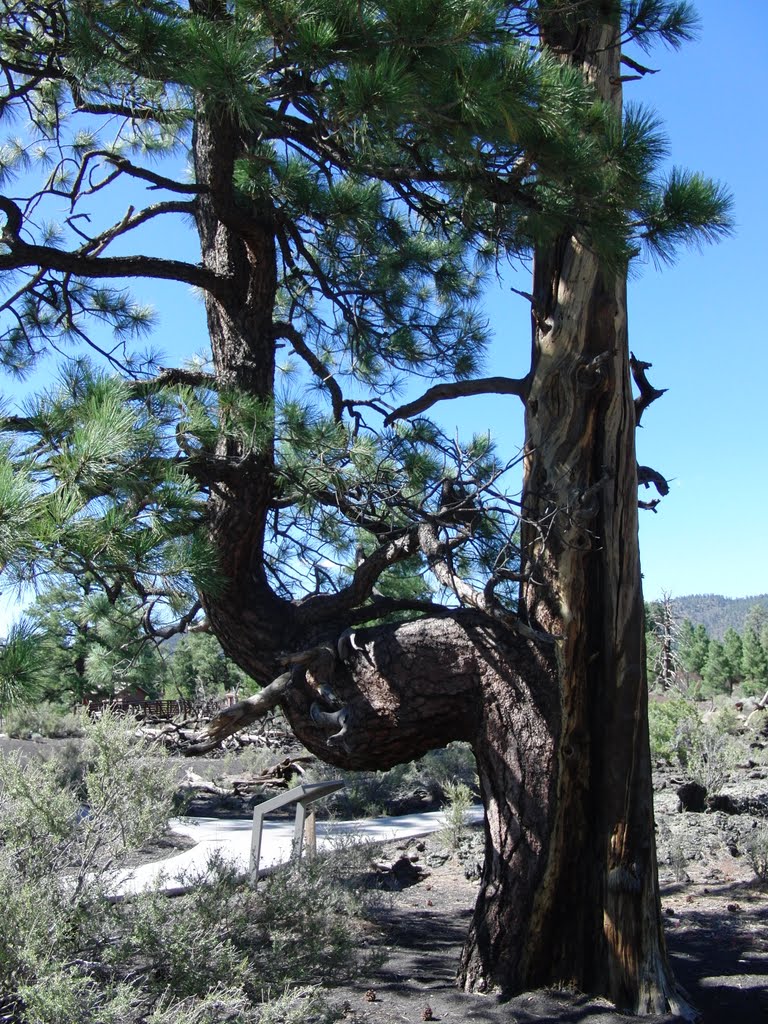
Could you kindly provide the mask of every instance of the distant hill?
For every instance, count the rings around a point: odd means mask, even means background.
[[[671,603],[674,613],[680,620],[689,619],[694,625],[703,624],[712,638],[721,639],[728,628],[732,628],[741,634],[748,611],[757,603],[768,609],[768,594],[738,598],[730,598],[713,594],[692,595],[673,598]]]

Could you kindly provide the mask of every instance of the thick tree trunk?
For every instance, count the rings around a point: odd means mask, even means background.
[[[476,746],[484,789],[500,788],[506,796],[503,815],[489,821],[489,848],[472,932],[460,973],[466,987],[520,991],[541,985],[562,984],[605,995],[619,1006],[634,1012],[664,1012],[675,1000],[674,985],[666,965],[657,890],[643,641],[643,609],[637,539],[633,401],[629,379],[622,281],[601,275],[593,257],[572,242],[564,252],[549,309],[552,330],[537,330],[528,421],[524,537],[525,567],[531,578],[523,596],[532,625],[558,635],[555,688],[559,694],[560,726],[547,762],[552,771],[547,817],[541,826],[540,809],[524,786],[516,794],[488,752],[499,745],[505,724],[488,715],[486,744]],[[535,830],[539,841],[523,851],[530,910],[521,911],[520,879],[503,853],[514,835]],[[588,368],[600,353],[611,354],[594,386]],[[537,293],[556,276],[538,264]]]
[[[625,275],[604,270],[596,256],[574,237],[562,237],[559,244],[536,254],[534,281],[534,329],[531,384],[526,416],[523,547],[526,582],[520,603],[532,626],[557,635],[557,685],[562,723],[550,761],[553,771],[550,811],[537,846],[529,845],[523,871],[536,887],[520,913],[520,881],[508,869],[510,836],[539,826],[538,807],[532,816],[527,791],[516,797],[507,785],[506,815],[495,822],[489,817],[489,848],[473,928],[462,962],[461,979],[467,988],[513,991],[554,983],[605,995],[621,1008],[642,1014],[684,1009],[666,961],[658,895],[647,721],[643,607],[638,544],[634,401],[630,384]],[[593,20],[570,31],[560,22],[549,27],[548,43],[583,66],[605,98],[620,107],[618,29],[610,13],[603,26]],[[480,748],[477,757],[488,788],[497,773]],[[489,720],[489,747],[502,726]]]
[[[213,631],[233,659],[260,682],[267,682],[279,672],[278,652],[285,649],[282,636],[292,620],[290,603],[279,599],[268,584],[264,562],[265,529],[273,494],[274,444],[268,418],[273,414],[275,359],[273,316],[277,286],[274,228],[268,209],[259,214],[238,204],[233,185],[235,159],[246,149],[234,119],[227,111],[207,110],[200,99],[193,146],[196,179],[209,189],[198,198],[196,216],[203,265],[220,277],[221,291],[204,295],[214,365],[220,392],[219,413],[221,429],[212,472],[216,481],[210,492],[207,511],[209,537],[219,559],[221,589],[201,596]],[[238,393],[259,405],[263,421],[253,444],[244,445],[236,417]],[[210,0],[215,16],[225,16],[215,0]]]
[[[401,625],[345,632],[344,605],[328,594],[293,603],[279,599],[269,587],[263,555],[265,528],[273,497],[271,444],[248,449],[225,433],[215,454],[219,473],[209,501],[210,534],[222,558],[223,587],[202,598],[214,631],[229,655],[262,684],[276,681],[268,699],[280,701],[298,738],[327,762],[349,768],[386,768],[457,739],[469,740],[475,749],[486,813],[486,857],[479,898],[459,973],[465,988],[510,993],[558,983],[605,995],[622,1008],[645,1014],[680,1007],[664,953],[657,887],[647,726],[642,594],[638,553],[634,407],[629,376],[624,276],[604,271],[595,256],[573,237],[563,237],[557,246],[537,255],[534,286],[535,322],[526,429],[524,568],[529,578],[521,596],[521,613],[535,628],[558,637],[554,647],[523,638],[492,617],[465,610]],[[221,277],[222,290],[206,299],[217,376],[226,387],[241,389],[269,408],[273,397],[274,349],[271,321],[275,295],[274,233],[267,210],[257,217],[236,208],[230,183],[239,140],[234,126],[204,110],[194,139],[198,180],[211,188],[199,201],[198,220],[204,264]],[[608,15],[607,25],[549,26],[550,42],[585,66],[608,95],[619,76],[617,33]],[[286,655],[316,647],[311,659],[286,670]]]

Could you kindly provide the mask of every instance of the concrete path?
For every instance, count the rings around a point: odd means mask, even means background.
[[[252,819],[229,819],[184,817],[171,820],[171,831],[194,839],[196,846],[163,860],[120,871],[115,880],[115,895],[128,895],[158,887],[169,895],[184,892],[205,877],[211,855],[220,855],[239,870],[246,871],[249,865],[252,830]],[[317,822],[317,847],[319,851],[346,843],[384,842],[399,839],[422,837],[445,827],[445,814],[441,811],[393,817],[383,817],[339,822]],[[291,820],[264,821],[260,860],[260,874],[264,874],[290,859],[295,825]],[[474,806],[468,814],[468,823],[482,822],[483,811],[481,806]]]

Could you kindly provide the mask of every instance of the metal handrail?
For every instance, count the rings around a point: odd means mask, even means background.
[[[303,783],[254,807],[252,836],[249,867],[249,874],[252,882],[258,883],[259,867],[264,815],[295,802],[297,806],[294,826],[293,857],[298,860],[302,854],[304,831],[308,805],[344,787],[345,783],[340,780],[331,780],[323,782]]]

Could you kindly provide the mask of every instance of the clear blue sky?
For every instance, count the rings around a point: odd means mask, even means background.
[[[675,595],[710,592],[739,597],[768,592],[768,338],[762,267],[768,233],[766,170],[768,163],[765,111],[768,25],[768,5],[762,0],[698,0],[703,27],[700,39],[676,53],[657,52],[651,63],[663,71],[635,87],[638,94],[663,115],[669,132],[672,160],[726,182],[735,197],[736,234],[719,245],[685,255],[675,267],[659,273],[650,267],[632,283],[630,294],[630,341],[637,356],[653,363],[652,381],[670,391],[646,412],[638,439],[640,461],[655,466],[673,480],[671,492],[656,515],[645,513],[641,519],[641,547],[647,597],[657,597],[663,588]]]
[[[698,39],[676,52],[659,48],[649,55],[634,54],[660,73],[625,86],[625,99],[652,107],[662,116],[669,134],[671,163],[702,172],[728,185],[735,198],[735,236],[717,245],[683,253],[675,266],[658,271],[653,265],[636,265],[629,293],[630,346],[638,358],[654,364],[648,379],[669,392],[646,411],[638,437],[638,460],[664,473],[672,487],[656,513],[641,512],[641,552],[646,598],[714,592],[734,597],[768,593],[768,339],[763,262],[768,241],[768,148],[765,111],[767,74],[768,4],[763,0],[697,0],[703,28]],[[493,316],[499,335],[488,371],[524,374],[529,352],[529,316],[526,303],[507,292],[493,296]],[[459,419],[479,429],[486,422],[510,449],[521,443],[522,417],[517,400],[480,398],[469,401]]]

